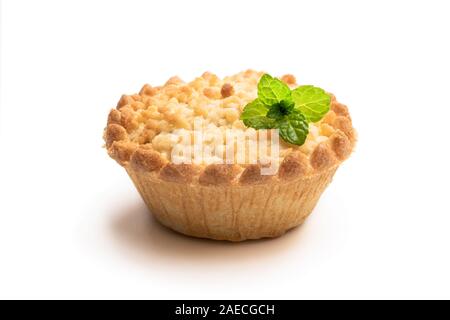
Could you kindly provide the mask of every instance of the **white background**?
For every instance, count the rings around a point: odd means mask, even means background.
[[[74,1],[14,1],[1,1],[0,212],[0,298],[450,298],[450,249],[449,162],[450,8],[447,1]],[[209,69],[223,77],[248,68],[264,70],[274,75],[293,73],[301,84],[314,84],[334,93],[349,106],[360,138],[353,156],[340,169],[311,216],[304,225],[278,239],[234,244],[193,239],[175,234],[161,227],[151,218],[126,174],[102,149],[102,133],[108,112],[116,103],[121,94],[137,92],[145,82],[158,85],[174,74],[189,81]]]

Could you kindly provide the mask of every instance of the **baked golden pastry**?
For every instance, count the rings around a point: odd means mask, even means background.
[[[347,107],[337,101],[333,95],[326,93],[330,104],[318,121],[310,121],[305,128],[287,132],[294,134],[294,141],[280,134],[278,153],[263,163],[261,155],[256,155],[257,161],[240,163],[237,158],[249,160],[249,151],[240,156],[239,150],[233,150],[234,160],[224,163],[216,154],[226,154],[228,147],[207,135],[211,132],[221,132],[224,136],[226,131],[253,135],[258,130],[247,126],[251,122],[243,120],[243,110],[257,98],[264,73],[248,70],[222,79],[208,72],[187,84],[177,77],[170,78],[163,86],[155,87],[144,85],[138,94],[122,95],[116,108],[111,110],[104,134],[108,154],[125,168],[152,214],[164,225],[183,234],[198,237],[234,241],[280,236],[290,229],[301,224],[314,208],[320,196],[331,180],[338,167],[351,153],[355,144],[356,136]],[[195,122],[201,120],[203,133],[201,145],[214,151],[214,155],[197,158],[189,154],[183,159],[175,159],[174,151],[180,146],[182,138],[195,136]],[[299,88],[293,75],[285,75],[279,79],[268,76],[268,80],[293,90]],[[283,104],[279,104],[270,123],[279,123],[284,115]],[[275,166],[274,174],[263,174],[261,170],[269,164]],[[298,145],[294,142],[303,131],[305,135]],[[270,138],[276,127],[268,125]],[[301,124],[305,118],[300,115]]]

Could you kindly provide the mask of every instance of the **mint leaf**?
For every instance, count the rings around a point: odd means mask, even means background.
[[[309,132],[309,127],[308,123],[306,119],[302,114],[302,113],[294,109],[290,114],[281,119],[277,121],[276,127],[279,129],[279,133],[283,140],[289,143],[297,145],[303,145],[306,139]]]
[[[258,84],[258,97],[261,101],[263,103],[268,106],[271,106],[284,100],[291,100],[291,91],[289,87],[282,81],[267,74],[264,74],[261,78]]]
[[[247,127],[251,127],[257,129],[269,129],[274,128],[275,124],[275,120],[267,117],[267,114],[270,108],[264,104],[260,99],[256,99],[245,106],[240,118],[244,123]]]
[[[283,114],[278,104],[276,104],[271,107],[270,108],[267,114],[267,116],[268,118],[277,120],[282,118],[286,115],[284,114]]]
[[[272,105],[269,109],[267,116],[269,118],[275,119],[279,119],[287,115],[291,112],[295,105],[293,101],[284,100],[279,103]]]
[[[292,98],[295,103],[295,107],[305,116],[308,121],[312,122],[316,122],[322,119],[324,115],[328,112],[330,108],[331,98],[323,89],[309,85],[300,86],[292,91]]]

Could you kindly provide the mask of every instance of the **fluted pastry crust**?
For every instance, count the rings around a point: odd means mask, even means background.
[[[218,240],[239,241],[280,236],[289,230],[301,224],[312,211],[324,190],[331,180],[337,168],[336,165],[316,174],[281,182],[273,182],[270,177],[266,183],[251,184],[219,185],[192,185],[185,183],[172,182],[161,179],[151,174],[138,172],[127,166],[127,171],[151,212],[162,224],[178,232],[191,236]]]

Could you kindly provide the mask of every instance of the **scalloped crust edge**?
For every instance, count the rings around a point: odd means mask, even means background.
[[[356,134],[348,117],[342,116],[336,116],[332,124],[336,131],[327,140],[318,144],[309,157],[299,151],[293,151],[286,156],[281,163],[276,176],[270,177],[261,175],[261,165],[212,164],[207,166],[191,164],[176,165],[169,162],[150,146],[146,145],[141,145],[128,141],[124,128],[117,124],[109,124],[105,131],[105,138],[108,154],[120,164],[126,168],[130,167],[134,170],[144,173],[149,173],[154,177],[165,181],[209,186],[232,185],[255,185],[266,183],[289,181],[315,175],[328,168],[338,165],[350,156],[356,141]]]

